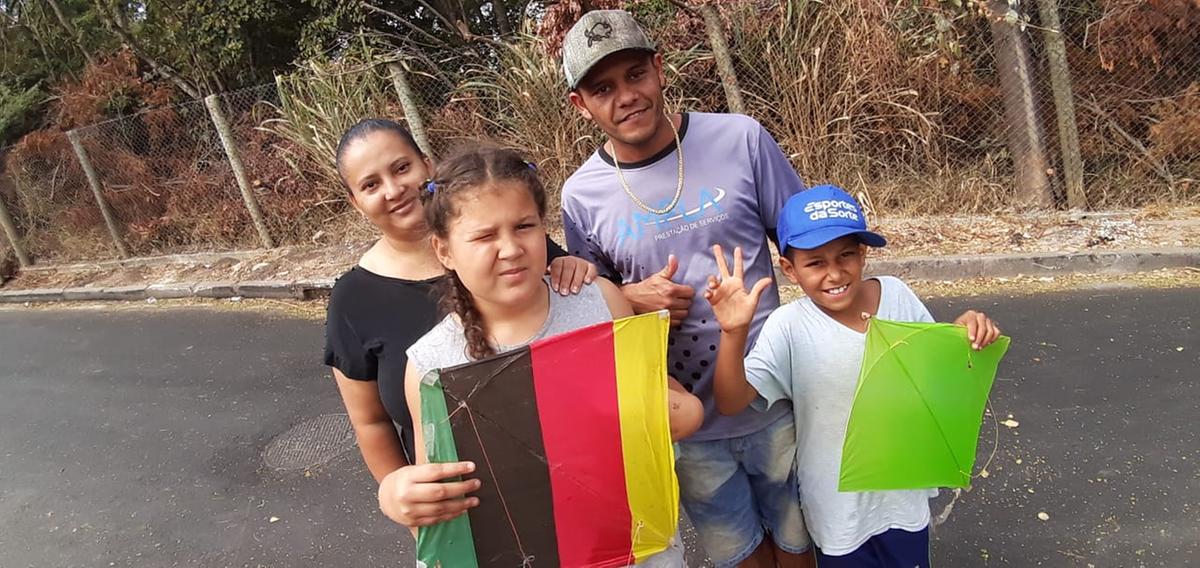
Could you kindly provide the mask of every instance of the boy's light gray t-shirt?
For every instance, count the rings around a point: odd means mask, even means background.
[[[709,276],[718,272],[710,247],[721,243],[730,259],[735,246],[741,246],[746,263],[746,282],[774,276],[768,238],[774,239],[778,215],[787,199],[805,187],[772,136],[755,120],[745,115],[686,113],[680,131],[684,160],[684,185],[681,199],[670,212],[660,215],[642,210],[623,190],[610,156],[601,148],[564,183],[562,203],[568,253],[595,262],[603,275],[628,283],[641,281],[662,270],[673,253],[680,263],[673,281],[693,287],[696,293],[688,316],[680,328],[672,329],[669,344],[669,367],[671,374],[705,403],[705,424],[689,441],[721,439],[754,433],[788,411],[784,408],[773,408],[769,413],[745,413],[730,418],[715,411],[711,382],[720,331],[708,302],[702,297]],[[677,152],[673,144],[658,155],[640,163],[620,165],[629,189],[650,207],[665,208],[675,195],[678,177]],[[778,291],[773,285],[763,296],[751,327],[751,342],[770,312],[778,306]]]
[[[832,319],[806,297],[779,308],[769,317],[745,362],[747,379],[760,393],[754,407],[762,411],[780,401],[791,401],[796,425],[798,483],[806,523],[814,542],[825,554],[838,556],[851,553],[871,537],[894,528],[916,531],[928,526],[930,518],[928,500],[937,490],[862,492],[839,492],[837,488],[845,434],[865,347],[865,336]],[[881,296],[877,317],[894,321],[934,322],[926,307],[901,280],[891,277],[880,277]]]

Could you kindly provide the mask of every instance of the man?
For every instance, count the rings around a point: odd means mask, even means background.
[[[767,239],[774,238],[777,216],[789,196],[805,188],[773,138],[753,119],[738,114],[667,114],[664,107],[662,56],[628,12],[607,10],[587,12],[564,37],[563,64],[571,103],[609,138],[564,184],[562,209],[569,253],[593,261],[605,276],[625,283],[621,289],[639,313],[669,309],[673,326],[669,362],[672,374],[705,403],[706,417],[702,430],[681,444],[677,463],[683,504],[708,554],[717,566],[812,566],[811,546],[800,511],[793,464],[795,437],[788,405],[724,418],[714,410],[712,373],[720,332],[710,306],[694,296],[718,270],[709,247],[716,243],[740,246],[747,261],[746,282],[773,275]],[[762,298],[751,329],[751,344],[769,313],[780,303],[774,286]]]

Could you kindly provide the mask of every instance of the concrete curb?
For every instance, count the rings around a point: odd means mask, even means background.
[[[877,275],[890,275],[908,279],[949,281],[961,279],[1059,275],[1073,273],[1118,274],[1151,271],[1165,268],[1200,267],[1200,247],[1144,250],[1104,251],[1085,253],[1058,253],[886,258],[869,261],[869,273]],[[284,280],[265,280],[234,282],[222,281],[121,286],[117,287],[85,287],[13,290],[0,289],[0,303],[79,301],[119,301],[200,297],[205,298],[231,298],[312,299],[327,297],[335,282],[334,278],[298,281]],[[776,278],[787,281],[777,270]]]
[[[1165,248],[1160,249],[1109,251],[1078,253],[1003,254],[941,257],[911,257],[868,260],[868,271],[873,274],[890,275],[906,279],[937,280],[952,280],[1024,276],[1049,276],[1076,273],[1112,274],[1145,272],[1167,268],[1200,267],[1200,248]]]

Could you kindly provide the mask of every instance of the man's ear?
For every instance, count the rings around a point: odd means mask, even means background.
[[[781,270],[793,286],[794,285],[799,285],[798,278],[795,269],[795,267],[787,255],[785,250],[785,254],[781,254],[779,259]]]
[[[448,243],[444,240],[435,235],[430,235],[431,245],[439,261],[447,270],[451,271],[455,270],[453,258],[450,254]]]
[[[570,102],[580,113],[584,118],[590,121],[593,120],[592,115],[586,106],[582,95],[577,90],[573,90],[567,95]]]
[[[652,59],[652,64],[658,76],[660,86],[665,89],[666,85],[666,81],[663,58],[661,53],[655,52]]]

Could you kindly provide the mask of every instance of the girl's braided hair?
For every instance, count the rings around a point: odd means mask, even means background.
[[[539,217],[544,218],[546,210],[546,196],[534,166],[514,150],[483,143],[477,143],[457,150],[437,166],[438,176],[420,193],[426,222],[431,233],[442,239],[447,238],[449,224],[459,216],[458,203],[460,197],[485,188],[494,183],[517,181],[527,188],[537,207]],[[476,360],[493,355],[497,352],[489,339],[471,293],[453,270],[449,272],[442,289],[442,309],[457,315],[462,323],[470,357]]]

